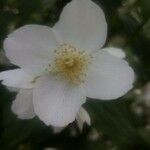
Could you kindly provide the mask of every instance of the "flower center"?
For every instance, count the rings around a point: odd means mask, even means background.
[[[69,67],[73,67],[73,66],[75,62],[73,58],[67,58],[64,60],[64,64]]]
[[[50,65],[48,70],[51,72],[53,72],[57,73],[62,77],[66,79],[70,82],[74,84],[80,84],[84,81],[88,67],[89,64],[91,60],[91,55],[88,53],[87,52],[78,50],[78,49],[71,45],[67,44],[62,44],[64,45],[60,45],[55,51],[55,56],[54,63],[51,65]]]

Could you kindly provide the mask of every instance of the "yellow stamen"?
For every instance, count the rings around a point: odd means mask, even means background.
[[[73,46],[67,44],[63,44],[55,50],[56,55],[55,57],[54,64],[50,65],[48,71],[57,73],[62,77],[66,79],[70,82],[74,84],[80,84],[85,81],[84,80],[88,66],[91,60],[91,55],[83,51],[80,51]]]

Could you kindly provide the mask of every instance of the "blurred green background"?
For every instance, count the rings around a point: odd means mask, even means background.
[[[127,54],[127,58],[131,65],[134,69],[136,74],[135,88],[126,95],[118,100],[112,101],[93,101],[89,99],[87,103],[84,106],[91,116],[92,126],[89,127],[85,124],[82,134],[79,130],[75,122],[71,124],[58,134],[54,134],[51,128],[46,126],[37,118],[30,120],[20,120],[11,112],[10,108],[11,104],[15,97],[16,93],[9,92],[4,86],[0,85],[0,150],[42,150],[47,147],[51,147],[62,150],[150,150],[150,96],[145,100],[145,94],[150,92],[150,88],[148,89],[150,82],[150,0],[92,0],[102,7],[105,13],[109,28],[106,46],[122,47]],[[11,69],[16,67],[10,64],[4,55],[3,46],[3,41],[10,32],[17,28],[26,24],[39,24],[53,26],[58,19],[62,9],[70,0],[0,0],[0,71]]]

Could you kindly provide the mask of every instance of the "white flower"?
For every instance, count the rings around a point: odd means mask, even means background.
[[[84,123],[85,123],[90,126],[91,124],[91,119],[87,111],[82,107],[81,107],[76,116],[76,118],[77,124],[81,133],[83,131]],[[61,132],[65,127],[54,127],[52,128],[54,133],[56,134]]]
[[[115,99],[127,93],[132,87],[134,76],[133,70],[129,66],[127,62],[123,59],[123,55],[116,55],[116,49],[101,49],[105,42],[107,33],[107,24],[102,9],[90,0],[72,0],[72,2],[66,5],[58,21],[53,28],[39,25],[27,25],[20,28],[10,34],[4,42],[4,47],[6,55],[12,63],[20,67],[21,68],[0,73],[0,80],[3,80],[3,84],[10,87],[20,89],[15,101],[13,102],[12,107],[13,112],[18,115],[18,118],[26,119],[34,117],[36,114],[45,124],[60,127],[65,126],[74,121],[76,115],[82,104],[86,102],[86,97],[106,100]]]
[[[82,132],[84,124],[85,123],[90,126],[91,124],[91,119],[87,111],[82,107],[81,107],[76,117],[77,123],[78,126],[81,132]]]

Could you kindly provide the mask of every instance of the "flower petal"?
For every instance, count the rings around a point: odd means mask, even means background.
[[[55,134],[57,134],[61,132],[65,127],[52,127],[54,135]]]
[[[12,63],[23,68],[31,71],[32,73],[33,71],[36,72],[34,73],[43,71],[50,61],[52,59],[53,55],[53,51],[56,47],[58,43],[57,42],[52,29],[46,26],[38,25],[27,25],[18,29],[9,35],[8,36],[4,42],[4,47],[6,54],[7,58],[8,57]]]
[[[16,69],[12,70],[6,71],[0,73],[0,80],[4,80],[2,82],[2,84],[12,88],[32,88],[34,86],[33,83],[31,83],[34,78],[32,75],[28,74],[22,69]]]
[[[11,87],[7,87],[8,91],[13,92],[18,92],[20,90],[17,88]]]
[[[63,127],[74,121],[77,113],[82,104],[85,102],[86,97],[81,88],[77,86],[72,86],[65,83],[61,80],[57,79],[53,76],[49,75],[42,76],[44,77],[39,78],[39,81],[37,81],[37,84],[34,89],[33,94],[33,100],[34,108],[35,112],[39,117],[45,124],[54,126],[59,127]]]
[[[18,118],[23,119],[30,119],[34,117],[35,115],[33,107],[33,90],[31,89],[21,89],[16,97],[17,98],[13,101],[12,106],[11,108],[13,112],[17,115]]]
[[[93,98],[106,100],[113,99],[120,97],[129,91],[132,87],[132,86],[134,79],[134,73],[132,69],[125,60],[124,60],[112,55],[105,51],[101,51],[96,54],[90,67],[89,68],[89,72],[87,76],[87,82],[85,83],[85,87],[87,92],[87,96]]]
[[[108,52],[110,53],[110,54],[119,58],[123,58],[122,59],[126,57],[126,55],[124,51],[122,49],[110,47],[105,48],[102,49],[100,49]]]
[[[90,0],[73,0],[72,2],[66,5],[62,13],[61,14],[59,22],[54,26],[54,29],[60,33],[60,34],[64,40],[65,43],[68,43],[78,47],[79,48],[90,51],[93,50],[100,48],[104,45],[106,39],[107,31],[107,25],[103,11],[100,7]]]
[[[81,107],[76,117],[77,123],[80,130],[82,133],[84,123],[88,123],[86,124],[90,126],[91,124],[91,119],[87,111],[82,107]]]

